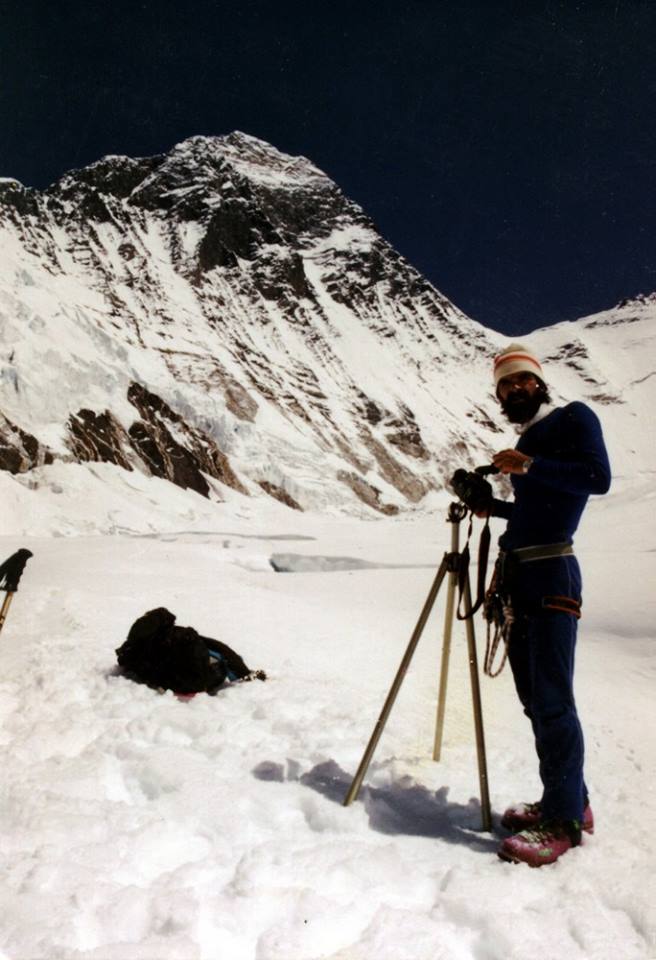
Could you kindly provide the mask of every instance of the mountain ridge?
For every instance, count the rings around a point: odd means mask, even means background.
[[[435,289],[382,238],[364,212],[306,158],[291,158],[256,138],[238,132],[222,137],[191,137],[164,154],[148,158],[104,157],[80,171],[71,171],[42,193],[7,181],[0,183],[0,219],[7,266],[0,290],[3,335],[0,380],[0,466],[16,477],[58,459],[114,463],[117,467],[167,479],[211,499],[221,499],[221,484],[248,496],[269,496],[297,509],[338,509],[390,514],[428,504],[458,464],[484,462],[499,441],[500,424],[489,378],[489,361],[504,339],[469,318]],[[622,400],[578,334],[583,321],[531,335],[563,373],[566,386],[599,406],[621,406]],[[653,328],[654,305],[650,298],[611,310],[614,330],[636,312],[648,339]],[[574,347],[554,342],[575,329]]]

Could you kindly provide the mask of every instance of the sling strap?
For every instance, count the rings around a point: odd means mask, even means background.
[[[487,518],[479,540],[476,600],[472,604],[468,611],[461,612],[462,603],[470,560],[469,542],[471,537],[473,521],[471,514],[469,524],[466,543],[462,552],[458,570],[458,602],[456,614],[458,620],[465,620],[471,618],[484,602],[486,593],[485,584],[491,537],[489,526],[489,515]]]

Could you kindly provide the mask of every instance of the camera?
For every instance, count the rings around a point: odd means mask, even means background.
[[[493,497],[493,491],[490,483],[486,480],[484,476],[500,472],[494,465],[477,467],[474,471],[468,471],[464,469],[457,469],[450,480],[451,487],[460,500],[473,512],[485,512],[491,509]]]

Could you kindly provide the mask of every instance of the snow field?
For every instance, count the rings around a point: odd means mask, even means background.
[[[619,497],[591,504],[580,550],[587,588],[579,645],[578,700],[586,734],[597,834],[552,867],[535,871],[497,861],[498,818],[506,803],[537,796],[537,774],[529,728],[516,700],[509,671],[482,683],[494,835],[482,834],[464,631],[455,625],[442,762],[431,758],[442,625],[443,596],[419,646],[356,804],[341,806],[449,539],[442,517],[372,522],[293,515],[276,505],[218,506],[214,522],[157,535],[2,539],[3,557],[22,545],[34,550],[1,637],[0,739],[5,749],[1,799],[5,885],[0,895],[1,949],[9,960],[320,960],[440,960],[562,960],[653,958],[653,734],[648,725],[654,665],[649,590],[654,561],[644,526],[639,544],[623,535],[638,528],[643,508]],[[269,681],[225,686],[214,698],[199,695],[187,703],[118,677],[113,653],[137,615],[161,603],[175,612],[179,622],[234,645],[250,666],[267,669]],[[624,621],[614,620],[616,570],[632,569]],[[306,558],[307,572],[275,574],[268,558],[284,551]],[[364,569],[331,569],[330,559],[348,557],[375,565]],[[598,549],[600,528],[610,537],[614,564]],[[483,628],[477,622],[479,658],[483,649]]]

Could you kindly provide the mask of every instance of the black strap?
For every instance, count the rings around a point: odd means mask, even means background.
[[[476,600],[468,611],[462,613],[461,609],[465,586],[470,560],[469,542],[472,534],[472,516],[470,515],[469,525],[466,544],[462,552],[458,572],[458,602],[456,614],[458,620],[466,620],[473,616],[482,605],[485,598],[485,585],[491,537],[489,526],[489,515],[487,519],[479,540],[477,586]]]

